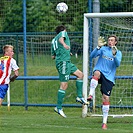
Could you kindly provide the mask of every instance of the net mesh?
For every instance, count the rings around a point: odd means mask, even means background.
[[[93,44],[90,48],[91,49],[95,48],[95,46],[93,43],[98,39],[94,36],[98,36],[97,35],[105,37],[106,40],[106,42],[109,35],[116,35],[119,39],[117,46],[118,49],[121,50],[122,54],[122,59],[120,67],[118,67],[116,74],[116,78],[115,85],[113,88],[112,93],[110,99],[110,104],[111,102],[110,109],[110,114],[132,114],[133,96],[133,79],[131,78],[133,74],[132,65],[133,67],[133,40],[132,35],[133,33],[132,28],[133,18],[129,17],[114,17],[116,18],[110,17],[107,18],[99,18],[99,30],[97,31],[95,31],[95,26],[94,24],[89,26],[90,29],[92,29],[92,35],[93,33],[91,40],[93,40],[92,44]],[[95,93],[95,107],[94,107],[91,102],[91,107],[88,112],[92,112],[98,114],[102,114],[102,109],[101,111],[102,103],[102,96],[100,90],[100,85],[97,86]],[[98,59],[95,59],[91,62],[93,62],[92,68],[93,68],[97,60]],[[95,17],[92,22],[92,23],[95,21]],[[91,70],[93,69],[89,68],[91,72]]]
[[[83,51],[83,13],[88,11],[91,7],[88,7],[88,0],[64,0],[63,2],[67,3],[68,7],[68,10],[66,14],[60,14],[55,10],[57,4],[61,0],[27,0],[26,3],[26,27],[27,33],[26,40],[27,44],[26,53],[27,55],[26,60],[27,76],[57,76],[58,74],[56,70],[54,61],[51,59],[50,50],[50,44],[52,39],[55,34],[54,30],[56,26],[62,24],[66,25],[71,42],[71,46],[73,55],[72,58],[72,62],[82,71],[82,67],[83,57],[82,59]],[[14,50],[15,54],[14,57],[17,61],[20,68],[19,72],[20,77],[24,75],[24,50],[23,19],[23,0],[1,0],[0,3],[0,51],[0,55],[3,56],[2,50],[2,46],[6,44],[10,44],[14,46]],[[45,80],[27,80],[27,90],[25,90],[25,85],[23,80],[18,80],[11,84],[11,103],[24,103],[26,98],[28,99],[27,103],[34,104],[56,104],[56,97],[57,91],[59,87],[59,81],[55,80],[51,81]],[[132,34],[130,30],[131,29],[132,19],[128,18],[126,20],[120,19],[115,20],[111,19],[108,22],[106,19],[102,20],[100,28],[104,28],[100,30],[100,34],[105,37],[109,34],[115,33],[115,31],[119,31],[120,40],[119,49],[123,51],[124,57],[122,63],[121,68],[118,69],[118,75],[133,75],[131,67],[132,67],[132,54],[133,46],[131,38]],[[120,99],[119,97],[124,97],[124,94],[132,96],[132,80],[126,79],[124,80],[120,79],[116,81],[116,86],[119,86],[115,90],[119,89],[123,89],[119,96],[116,97],[116,103],[113,103],[113,105],[126,105],[124,98]],[[113,11],[117,8],[115,11],[120,11],[126,12],[127,11],[131,11],[132,8],[129,8],[132,3],[126,3],[127,10],[125,9],[125,3],[123,2],[121,7],[124,7],[121,11],[115,5],[121,5],[116,2],[110,2],[109,8],[106,6],[107,2],[100,1],[102,12],[108,12]],[[76,90],[75,85],[75,81],[71,80],[64,100],[64,104],[75,104]],[[113,95],[118,94],[113,91]],[[123,61],[124,62],[129,65],[124,65]],[[99,106],[102,104],[98,103],[96,104]],[[122,23],[119,25],[117,22]],[[28,92],[26,95],[26,91]],[[111,97],[114,98],[114,96]]]

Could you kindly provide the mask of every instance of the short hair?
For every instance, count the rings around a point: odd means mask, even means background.
[[[13,50],[13,46],[11,45],[7,45],[3,46],[3,53],[5,53],[6,52],[8,48],[12,48]]]
[[[55,30],[58,35],[61,31],[67,30],[66,29],[66,27],[62,25],[61,26],[57,26]]]
[[[116,35],[110,35],[109,37],[108,35],[108,40],[110,37],[114,37],[116,42],[117,42],[116,45],[117,45],[119,39],[118,38]]]

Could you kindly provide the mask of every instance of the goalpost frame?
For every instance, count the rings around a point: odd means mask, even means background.
[[[84,21],[83,25],[84,23],[83,34],[83,72],[84,76],[83,81],[83,95],[85,99],[87,99],[87,95],[88,79],[88,56],[89,40],[89,25],[88,18],[96,18],[111,17],[133,17],[133,12],[116,12],[112,13],[84,13]],[[83,105],[82,112],[82,117],[86,117],[87,115],[88,108],[87,105]]]

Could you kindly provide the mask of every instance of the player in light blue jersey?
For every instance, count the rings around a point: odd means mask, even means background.
[[[97,87],[98,83],[101,84],[102,101],[103,103],[102,109],[103,113],[103,120],[102,129],[107,129],[107,121],[109,109],[110,102],[109,98],[111,94],[112,89],[115,83],[115,76],[117,67],[119,67],[121,62],[122,56],[122,55],[121,51],[117,49],[116,44],[117,46],[118,41],[117,37],[114,35],[112,35],[108,37],[108,44],[105,46],[104,46],[106,43],[103,37],[99,37],[98,41],[98,45],[92,52],[90,56],[92,58],[94,58],[99,57],[96,64],[94,68],[93,76],[90,83],[90,88],[89,95],[87,99],[88,101],[92,101],[94,92],[96,87]]]

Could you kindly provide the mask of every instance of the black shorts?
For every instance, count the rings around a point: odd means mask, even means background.
[[[101,88],[100,89],[102,94],[104,94],[108,96],[112,95],[111,94],[112,89],[114,85],[114,83],[105,78],[105,76],[101,73],[100,79],[98,81],[99,84],[101,84]]]

